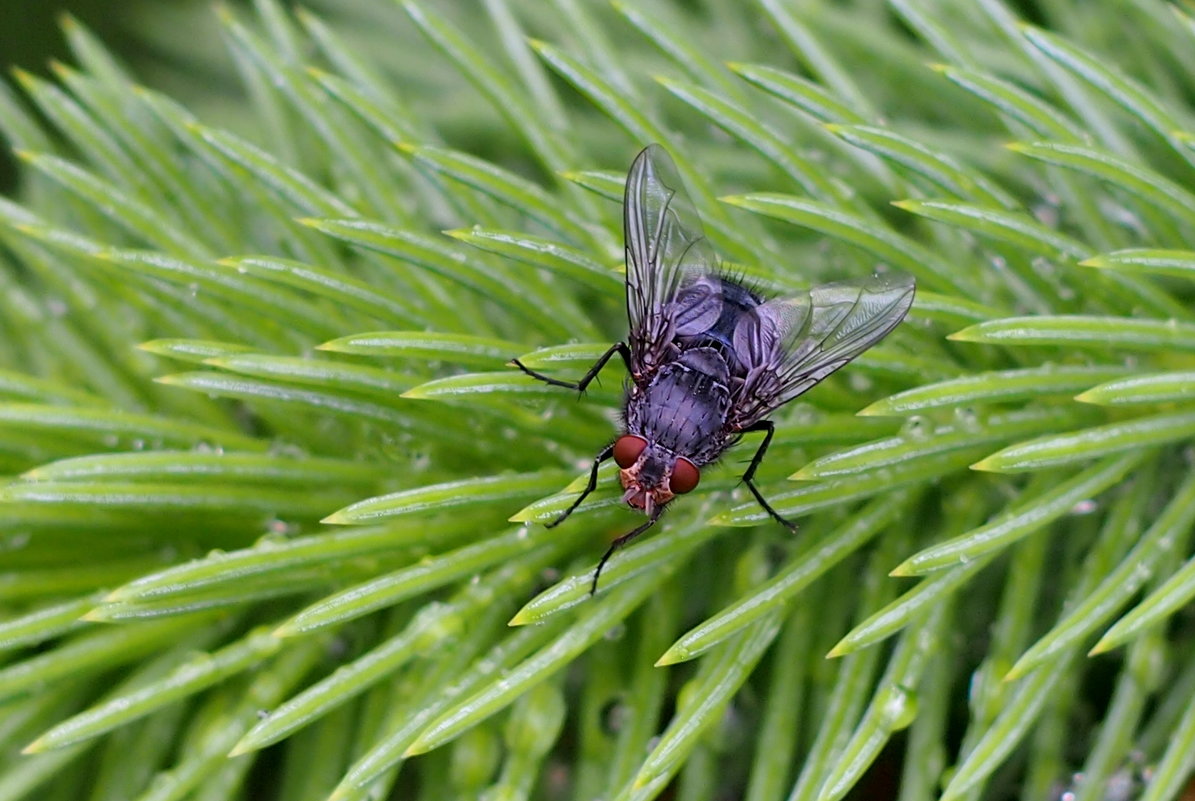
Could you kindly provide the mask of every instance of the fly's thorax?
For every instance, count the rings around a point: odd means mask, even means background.
[[[724,352],[719,348],[704,346],[690,348],[680,352],[676,359],[676,363],[687,369],[707,378],[711,386],[727,388],[730,378],[730,368]]]
[[[663,366],[645,383],[632,386],[626,400],[625,420],[629,431],[661,447],[671,454],[685,457],[699,467],[715,459],[726,447],[726,426],[731,403],[727,364],[720,354],[709,348],[696,348],[681,353],[677,359]]]

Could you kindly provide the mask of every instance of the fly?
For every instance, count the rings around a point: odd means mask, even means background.
[[[915,287],[912,277],[892,274],[817,286],[791,297],[768,298],[723,274],[673,162],[661,145],[652,144],[636,157],[627,176],[624,203],[628,337],[612,345],[578,382],[563,381],[538,373],[513,360],[524,373],[549,384],[583,392],[615,353],[624,361],[629,375],[623,410],[624,432],[595,457],[585,489],[549,527],[559,525],[596,487],[599,466],[610,457],[618,464],[624,502],[647,515],[645,522],[612,542],[594,572],[591,595],[608,559],[622,546],[654,525],[673,498],[697,488],[702,470],[747,433],[764,434],[742,480],[760,505],[774,520],[795,531],[795,525],[771,508],[752,480],[775,433],[770,413],[813,387],[891,332],[911,308]]]

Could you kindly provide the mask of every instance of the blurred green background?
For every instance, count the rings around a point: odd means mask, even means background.
[[[235,115],[228,112],[244,97],[219,37],[219,30],[209,0],[145,0],[52,2],[48,0],[0,0],[0,60],[7,68],[3,78],[12,85],[12,67],[49,78],[51,62],[69,59],[59,20],[66,13],[79,19],[122,59],[145,85],[167,92],[203,115],[235,127]],[[0,151],[0,193],[12,193],[17,177],[12,154],[5,148]],[[235,0],[228,5],[245,5]]]

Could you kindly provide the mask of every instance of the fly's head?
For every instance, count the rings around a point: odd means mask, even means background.
[[[650,516],[678,495],[692,491],[698,484],[700,477],[699,468],[688,458],[676,455],[638,435],[626,434],[616,440],[613,451],[613,457],[620,469],[620,480],[625,492],[623,498],[631,507],[642,510]]]

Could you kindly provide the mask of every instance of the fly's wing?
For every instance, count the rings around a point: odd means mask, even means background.
[[[632,371],[641,379],[659,367],[676,336],[696,335],[712,327],[721,314],[721,283],[715,276],[717,259],[704,234],[699,218],[683,187],[677,168],[662,147],[652,144],[636,157],[627,177],[624,205],[627,307]]]
[[[887,335],[904,318],[912,303],[915,287],[912,277],[895,275],[817,286],[801,297],[771,300],[744,314],[736,326],[733,338],[734,353],[746,370],[745,378],[733,388],[730,425],[740,430],[767,416],[770,412],[808,390]]]

